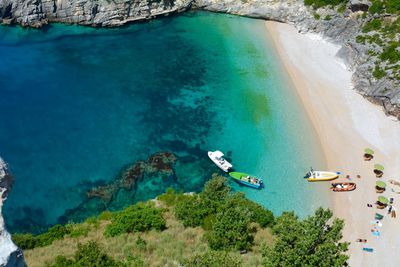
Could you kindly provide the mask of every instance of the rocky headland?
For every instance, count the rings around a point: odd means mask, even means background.
[[[8,171],[6,163],[0,158],[0,266],[11,267],[25,267],[26,265],[24,261],[23,255],[21,250],[13,243],[11,239],[11,235],[6,231],[5,227],[4,220],[1,214],[2,207],[5,200],[12,185],[12,177]]]
[[[344,59],[349,69],[353,71],[353,84],[355,89],[370,101],[383,106],[386,113],[400,119],[400,78],[397,72],[399,68],[397,61],[393,62],[380,60],[380,54],[386,49],[373,42],[365,42],[366,38],[372,39],[374,31],[363,37],[365,41],[361,42],[359,36],[366,24],[380,17],[389,24],[398,22],[398,16],[387,13],[379,15],[367,12],[372,3],[364,0],[351,0],[338,8],[329,6],[316,9],[305,5],[303,0],[289,0],[285,1],[271,0],[159,0],[152,1],[147,0],[33,0],[5,0],[0,2],[0,21],[4,24],[18,24],[31,27],[40,27],[51,22],[58,22],[99,27],[107,27],[120,26],[130,22],[147,20],[193,9],[198,9],[276,21],[292,24],[301,32],[311,32],[319,34],[326,39],[341,46],[338,56]],[[395,32],[391,39],[398,40],[400,33]],[[386,37],[381,42],[391,42]],[[398,47],[393,51],[399,55]]]

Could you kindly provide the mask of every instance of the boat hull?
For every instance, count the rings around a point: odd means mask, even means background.
[[[329,181],[337,179],[339,176],[337,173],[333,172],[315,171],[311,177],[307,178],[307,181],[312,182],[325,181]]]
[[[232,168],[233,167],[232,164],[231,164],[222,157],[223,156],[222,152],[218,151],[213,152],[209,151],[208,153],[208,157],[222,170],[225,172],[229,172]],[[215,156],[218,155],[219,157]],[[217,153],[219,154],[216,154]]]
[[[263,183],[261,179],[256,178],[244,173],[236,172],[230,172],[229,175],[238,183],[242,185],[243,185],[254,188],[259,189],[262,187]],[[250,177],[254,179],[256,179],[260,182],[254,183],[252,183],[242,179],[242,177]]]
[[[356,189],[356,184],[354,183],[332,183],[331,186],[332,184],[331,190],[334,192],[348,192],[352,191]],[[338,187],[339,186],[341,187]]]

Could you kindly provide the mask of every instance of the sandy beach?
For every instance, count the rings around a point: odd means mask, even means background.
[[[296,91],[304,106],[315,128],[327,160],[327,165],[330,170],[343,172],[338,181],[350,181],[344,177],[349,174],[352,182],[357,182],[357,188],[354,192],[334,193],[327,189],[327,193],[332,199],[334,216],[345,219],[344,240],[352,243],[349,248],[350,260],[350,266],[399,266],[400,256],[398,252],[400,248],[400,215],[392,219],[387,210],[378,210],[375,205],[371,208],[367,207],[367,203],[375,204],[378,196],[382,195],[388,198],[394,198],[393,206],[397,209],[397,214],[400,214],[400,195],[390,191],[394,189],[400,192],[400,187],[394,187],[389,184],[390,179],[400,180],[400,122],[393,117],[386,116],[381,107],[371,103],[351,88],[351,71],[347,70],[342,60],[335,56],[340,47],[324,40],[319,36],[311,34],[300,34],[293,26],[274,22],[266,22],[266,27],[283,64],[289,75]],[[386,216],[382,220],[382,227],[376,227],[380,232],[380,236],[375,236],[370,232],[374,225],[374,217],[376,212]],[[383,178],[376,178],[373,172],[373,165],[380,162],[385,168]],[[387,183],[387,190],[382,194],[376,194],[375,189],[375,184],[378,179]],[[374,158],[370,161],[363,161],[363,150],[368,147],[375,151]],[[367,239],[367,244],[362,244],[354,241],[359,238]],[[373,253],[362,251],[363,247],[374,248]]]

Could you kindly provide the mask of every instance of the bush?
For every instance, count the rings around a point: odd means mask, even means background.
[[[123,266],[123,264],[114,260],[114,259],[102,251],[98,244],[94,241],[90,241],[83,245],[78,243],[78,248],[74,255],[74,259],[68,259],[64,256],[60,256],[56,257],[55,262],[52,264],[46,266],[50,267],[95,267],[93,266],[100,267],[114,267]]]
[[[12,238],[15,244],[22,249],[32,249],[36,247],[42,247],[50,245],[53,241],[64,238],[64,236],[70,233],[69,228],[61,225],[55,225],[47,230],[47,232],[34,236],[31,234],[13,234]]]
[[[338,13],[344,13],[346,9],[346,3],[344,3],[340,5],[337,10]]]
[[[111,220],[111,219],[113,215],[114,214],[110,211],[103,211],[103,213],[102,211],[98,217],[98,220],[101,220],[106,221]]]
[[[201,200],[199,196],[196,195],[192,196],[186,196],[177,203],[174,209],[175,214],[176,218],[182,222],[185,227],[196,227],[202,225],[204,219],[209,213],[209,209],[205,207]]]
[[[35,237],[31,234],[29,233],[27,234],[13,234],[12,237],[13,242],[19,247],[24,250],[32,249],[36,247],[37,241]]]
[[[330,20],[333,18],[329,15],[326,15],[324,19],[325,20],[329,21]]]
[[[382,26],[382,21],[378,19],[375,19],[371,21],[366,23],[362,29],[362,32],[366,33],[371,31],[374,30],[379,30]]]
[[[206,267],[238,267],[242,266],[242,262],[240,258],[241,257],[229,255],[227,252],[213,251],[207,251],[206,253],[202,254],[198,254],[190,258],[191,259],[184,260],[183,266],[188,267],[199,267],[197,266]]]
[[[340,4],[346,3],[348,1],[346,0],[304,0],[304,4],[307,5],[311,6],[316,9],[319,8],[330,5],[331,6],[336,6]]]
[[[398,42],[393,42],[384,48],[384,49],[382,53],[379,57],[381,60],[389,61],[389,63],[393,64],[399,61],[400,61],[400,43]]]
[[[92,228],[88,225],[84,224],[74,224],[72,225],[68,225],[65,227],[69,227],[69,236],[75,238],[82,236],[84,236],[86,237],[91,229]]]
[[[383,12],[384,8],[384,3],[382,1],[378,0],[379,1],[373,1],[371,6],[369,8],[369,12],[373,14],[377,13],[379,14]]]
[[[380,79],[386,76],[386,72],[379,67],[380,66],[375,66],[373,73],[372,72],[373,76],[377,79]]]
[[[138,203],[112,215],[111,224],[107,225],[105,231],[105,236],[110,237],[119,235],[123,233],[139,232],[143,232],[151,229],[160,230],[158,231],[165,229],[166,225],[165,219],[162,217],[163,209],[156,208],[153,203]]]

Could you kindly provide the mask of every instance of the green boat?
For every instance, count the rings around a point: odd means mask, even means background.
[[[257,188],[258,189],[262,187],[263,183],[263,181],[262,180],[258,178],[245,173],[237,172],[230,172],[229,174],[235,181],[239,183],[253,188]]]

